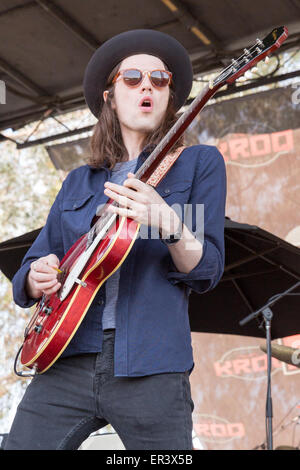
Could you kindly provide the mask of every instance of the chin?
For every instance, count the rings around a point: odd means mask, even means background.
[[[125,123],[125,119],[122,124],[130,130],[145,134],[151,133],[157,129],[162,121],[162,117],[149,114],[145,114],[141,116],[140,114],[138,115],[133,116],[129,119],[128,120],[128,115],[126,121]]]
[[[132,127],[130,128],[135,131],[143,134],[152,132],[157,128],[157,124],[148,122],[149,123],[139,123]]]
[[[156,130],[157,129],[157,125],[153,125],[155,124],[151,125],[148,125],[142,126],[137,130],[140,131],[142,133],[147,133],[147,134],[152,132]]]
[[[152,132],[156,130],[160,125],[162,121],[161,117],[160,119],[159,119],[152,117],[152,119],[141,119],[139,123],[138,121],[137,127],[139,127],[141,131],[147,132]]]

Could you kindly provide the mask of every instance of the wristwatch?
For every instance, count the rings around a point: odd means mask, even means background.
[[[162,238],[161,233],[159,230],[160,237],[163,243],[165,243],[167,246],[175,244],[181,239],[183,227],[183,223],[181,220],[179,228],[175,233],[169,235],[168,238]]]

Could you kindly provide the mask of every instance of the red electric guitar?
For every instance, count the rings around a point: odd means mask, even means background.
[[[106,212],[104,207],[101,212],[94,217],[91,230],[76,241],[62,259],[59,268],[62,272],[57,276],[62,285],[59,290],[51,295],[43,295],[39,301],[30,322],[25,330],[24,341],[16,357],[15,364],[15,374],[22,376],[29,376],[45,372],[60,356],[76,332],[100,287],[120,266],[124,262],[132,247],[139,232],[140,224],[131,219]],[[249,69],[277,49],[289,35],[286,27],[278,27],[262,40],[257,39],[256,43],[244,51],[243,55],[232,61],[196,98],[138,170],[134,177],[155,187],[165,175],[179,155],[167,155],[174,144],[211,97],[224,85],[232,83]],[[33,369],[29,372],[17,371],[17,362],[21,352],[21,365]],[[118,205],[111,198],[107,204]]]

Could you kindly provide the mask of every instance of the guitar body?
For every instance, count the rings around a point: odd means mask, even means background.
[[[58,359],[76,332],[87,312],[97,292],[106,279],[118,269],[129,253],[139,231],[140,225],[130,218],[122,217],[117,217],[115,224],[95,249],[80,275],[80,279],[84,284],[75,283],[66,298],[61,301],[59,295],[63,285],[58,292],[42,298],[37,305],[35,312],[26,330],[21,356],[21,363],[28,368],[33,368],[38,373],[43,373]],[[75,242],[61,261],[60,267],[65,277],[70,273],[75,262],[85,249],[87,241],[87,233]]]

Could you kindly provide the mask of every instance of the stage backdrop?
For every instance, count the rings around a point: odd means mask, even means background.
[[[216,145],[222,154],[226,163],[228,192],[227,197],[226,215],[238,222],[256,225],[300,247],[300,83],[298,88],[289,86],[207,106],[191,125],[186,137],[189,144],[199,143]],[[195,367],[190,377],[195,407],[193,415],[194,429],[198,440],[194,439],[195,446],[206,449],[251,449],[261,445],[265,440],[265,416],[267,356],[259,347],[265,343],[262,339],[225,335],[192,333]],[[272,379],[274,447],[284,445],[297,446],[300,442],[300,427],[296,425],[300,410],[300,369],[273,359]],[[300,332],[294,331],[296,335],[273,342],[300,348]]]

